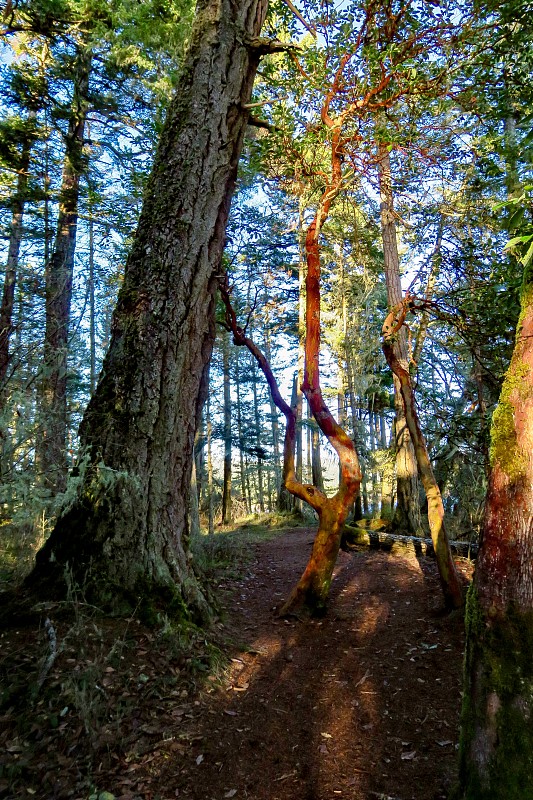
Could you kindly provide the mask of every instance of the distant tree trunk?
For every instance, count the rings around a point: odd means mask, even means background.
[[[401,391],[398,379],[394,375],[394,384],[396,419],[396,461],[397,483],[397,503],[393,522],[397,528],[413,533],[420,534],[421,528],[417,466],[413,447],[406,422]],[[403,296],[400,277],[400,268],[395,220],[393,208],[393,197],[391,171],[389,152],[386,145],[378,145],[378,165],[380,185],[380,211],[388,305],[390,311],[401,302]],[[408,354],[405,330],[401,330],[395,344],[396,355],[404,369],[408,369]]]
[[[95,278],[94,249],[94,226],[93,207],[91,202],[89,206],[89,284],[88,288],[89,292],[89,334],[90,356],[90,390],[92,395],[96,387],[96,320],[95,297],[95,289],[96,285]]]
[[[214,490],[213,471],[212,448],[212,426],[210,406],[210,399],[208,395],[207,400],[207,408],[206,412],[207,422],[207,478],[208,504],[208,535],[214,535]]]
[[[324,492],[324,487],[323,474],[321,460],[320,435],[319,429],[315,423],[312,427],[312,484]]]
[[[230,386],[230,344],[228,335],[224,335],[222,344],[223,366],[223,398],[224,404],[223,408],[224,426],[224,456],[223,479],[222,508],[222,525],[230,524],[232,520],[232,498],[231,494],[232,484],[232,443],[231,416],[232,412]]]
[[[361,488],[365,485],[365,448],[360,436],[358,412],[354,378],[353,366],[351,357],[351,349],[348,345],[348,335],[346,338],[346,374],[351,414],[351,420],[352,438],[358,457],[362,474],[360,489],[355,499],[353,513],[355,520],[360,520],[363,515]]]
[[[263,462],[262,452],[263,450],[261,443],[261,427],[257,387],[257,375],[255,361],[252,362],[252,378],[253,398],[255,443],[257,462],[258,496],[258,502],[260,511],[264,513],[265,509],[264,500]]]
[[[521,310],[512,360],[504,381],[498,406],[493,416],[491,435],[491,469],[480,548],[474,579],[467,601],[467,638],[460,760],[461,797],[465,800],[523,800],[533,796],[533,425],[533,272],[530,265],[526,268],[521,297]]]
[[[298,320],[298,376],[296,387],[297,438],[296,443],[296,480],[301,483],[303,479],[303,397],[302,386],[304,375],[305,349],[305,338],[306,334],[305,319],[306,262],[305,247],[305,212],[306,208],[302,194],[299,204],[299,260],[298,279],[299,283]],[[302,499],[297,496],[293,498],[294,507],[301,512],[303,508]]]
[[[195,457],[192,460],[190,491],[190,506],[189,510],[190,518],[190,535],[191,541],[200,537],[201,533],[200,519],[198,494],[197,475]]]
[[[89,404],[80,429],[80,459],[55,528],[41,551],[29,580],[45,597],[64,588],[65,565],[83,586],[87,600],[106,607],[150,609],[162,603],[167,613],[185,613],[204,620],[209,610],[188,558],[188,504],[194,436],[207,388],[207,368],[213,344],[216,281],[220,270],[226,223],[249,112],[247,108],[260,55],[287,47],[257,38],[266,12],[266,0],[216,0],[200,0],[177,90],[170,105],[146,190],[143,207],[113,319],[112,338],[95,393]]]
[[[444,510],[441,493],[434,475],[426,444],[420,425],[409,371],[402,366],[395,352],[394,342],[403,326],[409,307],[407,298],[397,308],[392,310],[387,317],[383,326],[383,351],[390,368],[400,384],[404,409],[411,440],[414,446],[416,457],[428,503],[428,520],[445,603],[448,608],[460,608],[463,604],[463,593],[461,583],[451,551],[445,527]]]
[[[244,450],[245,445],[242,424],[241,386],[241,377],[239,359],[239,351],[236,352],[236,388],[237,410],[238,439],[239,445],[240,479],[242,497],[247,514],[251,514],[251,507],[247,491],[245,467]]]
[[[68,129],[65,141],[65,154],[60,194],[56,236],[53,251],[46,265],[46,315],[41,390],[41,426],[38,440],[37,451],[41,483],[52,495],[65,490],[68,470],[66,438],[68,426],[67,403],[67,369],[68,343],[77,224],[80,179],[85,167],[83,152],[84,133],[88,110],[88,96],[91,55],[87,50],[81,50],[78,55],[74,78],[74,88]]]
[[[22,236],[22,229],[24,209],[27,194],[28,176],[32,139],[28,134],[24,140],[18,166],[17,190],[11,201],[11,223],[9,232],[8,251],[0,312],[0,410],[4,405],[5,399],[4,388],[10,357],[9,353],[10,339],[13,329],[13,315],[20,247]]]
[[[280,441],[278,417],[276,407],[269,393],[269,397],[272,425],[272,436],[273,450],[274,470],[276,486],[276,490],[278,493],[281,483]],[[268,361],[271,362],[271,355],[270,332],[268,326],[265,335],[265,354]],[[267,327],[268,325],[268,315],[267,317]]]

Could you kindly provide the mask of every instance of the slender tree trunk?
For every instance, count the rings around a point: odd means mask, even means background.
[[[273,451],[274,469],[276,488],[276,492],[278,492],[281,484],[281,472],[280,449],[279,426],[276,406],[272,399],[272,397],[269,393],[269,397],[272,425],[272,433]],[[267,328],[265,334],[265,354],[267,359],[271,364],[271,354],[270,331],[268,324],[268,315],[267,317]]]
[[[222,507],[222,525],[230,524],[232,520],[232,498],[231,494],[232,484],[232,442],[231,417],[232,409],[231,404],[230,381],[230,344],[228,335],[224,335],[222,344],[223,366],[223,391],[224,405],[223,409],[224,423],[224,457],[223,480]]]
[[[303,397],[302,386],[304,375],[306,325],[305,320],[305,303],[306,269],[304,215],[306,209],[303,194],[299,203],[299,265],[298,276],[299,282],[298,325],[298,378],[296,386],[297,394],[297,430],[296,453],[296,479],[301,483],[303,479],[303,430],[302,426],[303,416]],[[301,512],[303,507],[301,498],[295,496],[294,501],[295,508]]]
[[[190,535],[191,541],[200,537],[201,533],[199,505],[197,479],[196,463],[193,457],[192,462],[190,490],[190,506],[189,510],[190,518]]]
[[[312,484],[324,492],[323,474],[321,460],[320,433],[316,424],[312,426]]]
[[[340,360],[338,360],[337,365],[337,416],[339,425],[343,428],[346,429],[348,419],[346,411],[346,397],[345,390],[346,378],[345,371]],[[339,463],[339,482],[341,478],[340,475],[341,466]]]
[[[521,302],[522,309],[517,328],[515,348],[492,422],[491,441],[491,469],[480,548],[473,585],[469,592],[467,607],[467,639],[460,761],[461,797],[465,800],[524,800],[533,796],[533,420],[533,272],[530,264],[524,277]]]
[[[259,509],[263,514],[265,510],[264,497],[263,464],[261,438],[261,427],[257,387],[257,374],[254,360],[252,364],[252,379],[253,397],[254,419],[255,444],[256,448],[257,462],[258,496]]]
[[[94,391],[96,386],[96,324],[95,301],[95,275],[94,252],[94,229],[93,208],[91,203],[89,209],[89,309],[90,313],[89,324],[90,360],[90,387],[91,395]]]
[[[452,555],[445,527],[444,510],[441,493],[435,478],[423,434],[420,427],[410,375],[407,369],[402,366],[395,352],[394,342],[404,323],[408,307],[405,301],[399,307],[390,312],[383,326],[383,351],[390,368],[400,384],[404,408],[411,439],[414,445],[418,466],[428,501],[428,519],[445,603],[448,608],[460,608],[463,604],[463,593],[460,579]]]
[[[417,465],[413,446],[406,422],[401,390],[398,379],[394,375],[394,384],[396,419],[396,461],[397,483],[397,502],[394,520],[395,527],[419,535],[421,528]],[[393,208],[393,197],[390,158],[386,144],[378,146],[378,161],[380,188],[380,211],[388,305],[390,311],[401,302],[403,295],[401,285],[399,260],[395,219]],[[395,344],[395,353],[403,369],[408,369],[407,336],[402,328]]]
[[[247,491],[245,472],[244,447],[244,438],[242,424],[242,411],[241,398],[240,377],[239,352],[237,349],[236,358],[236,388],[237,410],[237,420],[239,448],[240,476],[241,492],[246,511],[249,515],[251,512],[251,508]]]
[[[350,405],[352,438],[358,457],[361,469],[362,476],[360,489],[355,499],[353,512],[355,521],[361,519],[363,515],[362,500],[362,496],[361,491],[365,484],[365,460],[366,456],[364,444],[360,434],[360,430],[353,367],[351,356],[351,349],[348,343],[348,331],[346,337],[346,375]]]
[[[214,317],[216,282],[220,270],[227,218],[249,112],[247,108],[260,55],[287,47],[257,38],[266,12],[266,0],[200,0],[187,54],[163,130],[146,190],[142,212],[113,317],[112,338],[96,390],[85,413],[80,430],[80,458],[65,505],[29,579],[45,596],[64,587],[64,573],[67,562],[75,580],[83,581],[87,599],[100,605],[147,610],[162,602],[166,612],[190,614],[202,620],[209,610],[187,557],[189,530],[187,513],[194,437],[207,387],[207,369],[215,334]]]
[[[208,509],[208,535],[214,535],[214,490],[213,471],[212,448],[212,426],[210,406],[210,398],[208,394],[207,401],[207,409],[206,413],[207,421],[207,468]]]
[[[79,51],[74,80],[74,90],[68,129],[60,195],[56,236],[53,251],[46,265],[46,316],[41,391],[41,429],[39,435],[37,450],[41,482],[52,494],[65,490],[68,471],[66,440],[68,425],[67,402],[67,374],[68,340],[77,227],[80,178],[85,168],[83,153],[84,133],[88,110],[88,95],[91,55],[87,50]]]
[[[2,409],[5,401],[4,388],[10,357],[9,352],[10,338],[13,331],[13,315],[20,247],[22,236],[23,215],[27,192],[28,178],[32,140],[30,136],[26,136],[24,141],[20,159],[16,193],[11,202],[11,222],[9,234],[8,252],[0,312],[0,409]]]

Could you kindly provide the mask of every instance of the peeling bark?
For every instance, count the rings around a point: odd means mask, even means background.
[[[45,596],[63,591],[66,565],[91,601],[106,607],[147,609],[162,604],[167,612],[206,619],[208,606],[194,575],[188,553],[188,505],[194,436],[206,390],[207,367],[213,346],[216,278],[220,268],[227,218],[248,116],[247,109],[259,56],[249,42],[258,35],[266,12],[266,0],[241,0],[237,5],[225,0],[200,0],[182,73],[166,119],[146,192],[142,213],[113,318],[112,338],[96,391],[88,405],[80,430],[81,458],[69,484],[65,504],[50,538],[39,553],[30,581]]]

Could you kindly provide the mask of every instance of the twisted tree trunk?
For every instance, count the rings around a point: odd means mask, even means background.
[[[428,503],[428,520],[446,607],[451,608],[460,608],[463,604],[463,592],[460,579],[453,559],[445,526],[443,500],[432,467],[424,436],[420,426],[410,374],[408,370],[404,368],[395,352],[394,341],[403,326],[409,307],[409,295],[400,305],[389,313],[383,325],[383,351],[390,367],[400,386],[406,422],[414,448],[417,462]]]

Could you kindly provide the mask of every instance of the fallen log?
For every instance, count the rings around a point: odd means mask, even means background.
[[[341,548],[346,551],[366,549],[378,549],[393,553],[402,554],[411,553],[418,556],[436,557],[431,539],[407,535],[395,534],[385,530],[374,530],[370,527],[344,525],[341,543]],[[464,541],[450,541],[450,547],[453,555],[472,559],[476,558],[478,550],[478,544]]]

